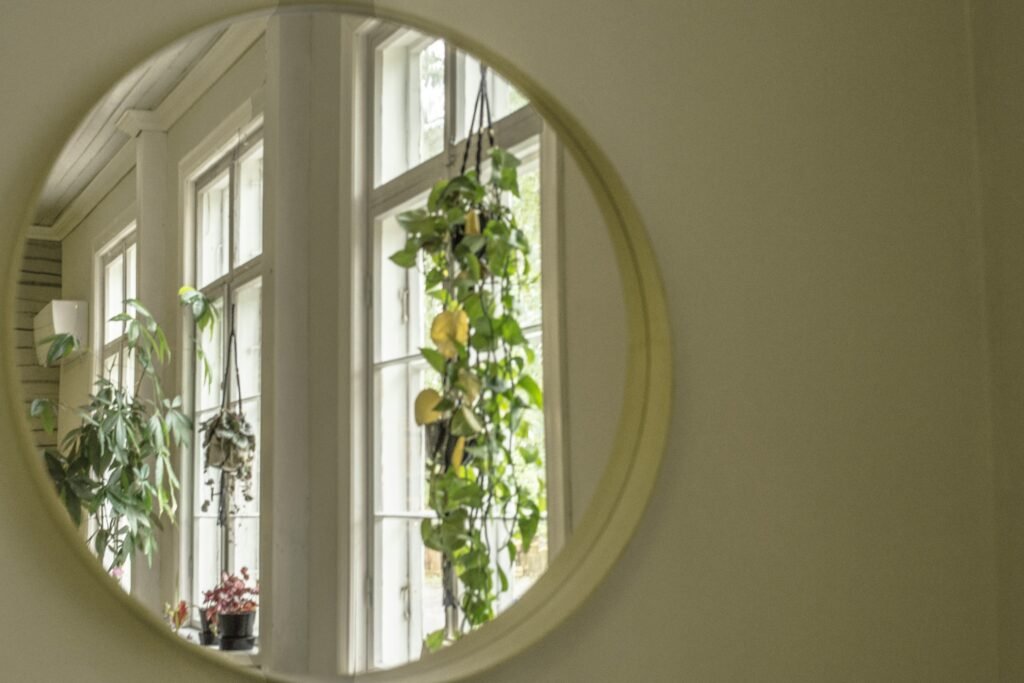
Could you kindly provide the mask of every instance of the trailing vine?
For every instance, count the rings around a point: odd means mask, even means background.
[[[446,628],[427,635],[425,646],[432,650],[495,617],[498,595],[510,588],[505,567],[512,567],[518,554],[528,552],[538,530],[544,506],[544,491],[524,480],[542,481],[540,450],[527,444],[531,427],[528,414],[543,408],[542,389],[527,368],[536,358],[520,324],[520,293],[531,278],[530,243],[503,197],[519,195],[517,157],[493,145],[489,151],[490,176],[482,181],[478,168],[435,184],[424,208],[402,213],[397,220],[407,234],[405,246],[390,259],[402,268],[423,268],[426,292],[440,309],[429,328],[433,348],[420,348],[421,355],[438,376],[437,388],[424,388],[415,399],[416,422],[425,427],[427,504],[435,516],[421,523],[422,542],[442,555]],[[492,527],[496,520],[504,532],[495,537]]]

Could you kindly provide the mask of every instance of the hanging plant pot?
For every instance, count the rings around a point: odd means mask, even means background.
[[[227,523],[229,513],[234,511],[236,486],[241,483],[243,499],[247,502],[252,500],[253,474],[256,443],[255,431],[242,409],[241,377],[238,362],[237,336],[235,329],[235,308],[232,304],[228,342],[228,356],[225,360],[221,389],[222,402],[219,410],[200,425],[205,459],[204,471],[211,468],[221,471],[221,490],[219,496],[219,508],[218,523],[223,526]],[[236,403],[233,410],[230,399],[231,371],[232,366],[234,370]]]
[[[220,649],[228,651],[245,651],[253,649],[255,643],[254,630],[256,612],[248,612],[233,614],[218,614],[218,625],[220,636]]]
[[[253,450],[255,446],[255,434],[251,425],[241,411],[235,412],[224,407],[216,414],[201,424],[201,430],[205,452],[205,466],[231,473],[244,472],[252,463]]]

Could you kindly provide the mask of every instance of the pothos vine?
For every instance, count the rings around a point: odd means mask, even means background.
[[[407,233],[406,246],[390,258],[402,268],[422,267],[427,295],[442,306],[429,329],[434,348],[421,348],[422,357],[439,376],[439,389],[424,388],[414,401],[416,423],[425,426],[427,502],[435,517],[421,522],[423,544],[442,554],[446,628],[428,635],[425,645],[432,650],[495,617],[498,595],[510,588],[505,567],[512,567],[517,554],[527,552],[537,533],[544,505],[543,491],[526,485],[524,474],[542,467],[540,451],[526,444],[531,430],[528,412],[543,409],[542,389],[527,370],[535,355],[520,326],[519,293],[531,277],[530,243],[503,197],[519,194],[517,157],[499,147],[490,148],[490,177],[481,181],[479,167],[434,185],[425,207],[401,214],[397,220]],[[505,528],[501,539],[493,537],[491,526],[496,521]]]

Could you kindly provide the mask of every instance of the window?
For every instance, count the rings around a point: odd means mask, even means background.
[[[209,366],[208,378],[200,361],[194,362],[194,398],[196,431],[192,459],[192,504],[190,524],[189,598],[193,604],[202,604],[202,593],[216,584],[222,571],[236,572],[242,567],[248,567],[256,581],[259,577],[259,451],[263,440],[260,428],[261,397],[263,174],[263,146],[259,131],[244,140],[210,166],[194,183],[195,274],[199,289],[212,301],[220,315],[212,333],[203,337],[201,341]],[[220,474],[214,470],[204,471],[204,456],[198,428],[220,408],[225,390],[232,405],[239,401],[257,436],[251,501],[238,486],[233,501],[226,501],[226,522],[219,525]],[[232,314],[235,326],[240,393],[235,381],[234,350],[228,367],[228,343]],[[230,372],[231,381],[221,384],[226,370]]]
[[[368,590],[367,659],[372,668],[392,667],[420,657],[425,634],[444,627],[440,554],[424,547],[419,531],[421,520],[433,514],[424,503],[425,491],[423,430],[415,425],[411,405],[420,390],[436,379],[417,349],[430,345],[429,328],[440,304],[425,296],[421,270],[398,268],[388,258],[405,244],[405,235],[397,221],[398,213],[423,203],[437,177],[457,175],[480,78],[479,62],[443,43],[410,30],[385,28],[370,38],[374,111],[371,127],[372,154],[368,169],[374,180],[368,208],[372,313],[369,317],[371,380],[368,484]],[[507,198],[533,245],[534,273],[541,273],[540,230],[541,179],[539,162],[541,121],[524,98],[499,76],[489,71],[487,77],[497,141],[520,157],[521,198]],[[512,589],[501,596],[499,611],[514,602],[547,567],[546,520],[530,552],[517,558],[515,567],[505,567]],[[539,279],[519,291],[525,333],[537,354],[533,375],[541,380],[542,327],[541,284]],[[537,415],[531,435],[539,452],[544,452],[543,416]],[[504,524],[495,518],[488,529],[500,548]],[[532,482],[543,491],[544,480]]]
[[[131,313],[125,302],[137,297],[137,246],[135,224],[131,223],[115,240],[101,250],[99,258],[100,278],[97,307],[101,314],[99,333],[100,365],[102,376],[116,385],[129,391],[134,391],[135,379],[135,363],[126,348],[125,323],[110,320],[121,313]],[[122,588],[128,593],[131,589],[131,559],[129,558],[119,579]],[[100,558],[105,566],[109,566],[108,557]]]
[[[102,318],[100,329],[101,369],[104,377],[122,387],[132,387],[134,383],[134,363],[125,351],[125,323],[110,321],[112,317],[130,311],[124,302],[137,297],[137,247],[134,223],[126,229],[124,236],[116,240],[101,251],[101,290],[99,299]]]

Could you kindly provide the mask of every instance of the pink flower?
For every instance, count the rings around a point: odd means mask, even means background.
[[[117,566],[111,569],[109,573],[115,580],[121,580],[125,573],[123,567]]]

